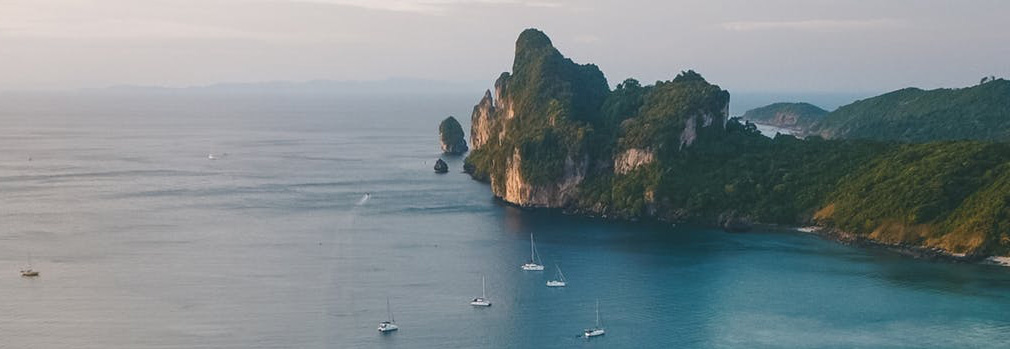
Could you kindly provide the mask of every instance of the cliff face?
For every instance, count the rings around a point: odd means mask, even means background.
[[[467,160],[467,171],[478,179],[490,181],[493,194],[508,202],[525,207],[571,208],[582,200],[581,189],[586,178],[626,175],[641,167],[658,161],[661,155],[689,147],[709,129],[722,131],[727,119],[728,93],[708,83],[695,72],[685,72],[672,81],[661,82],[654,86],[641,87],[635,82],[627,82],[629,90],[612,94],[602,73],[595,65],[578,65],[560,54],[543,32],[531,29],[523,32],[517,41],[513,71],[502,73],[495,82],[493,92],[489,89],[473,109],[471,135],[473,150]],[[650,202],[655,201],[655,191],[647,188],[633,194]],[[618,106],[619,116],[604,104]],[[641,105],[640,110],[629,105]]]
[[[655,159],[655,155],[653,151],[648,149],[644,149],[632,148],[619,153],[617,155],[614,160],[614,172],[621,175],[626,174],[639,167],[645,165],[652,163]]]
[[[473,109],[471,120],[471,144],[474,149],[482,147],[489,139],[492,131],[491,129],[494,122],[493,118],[495,114],[494,100],[489,89],[480,101]]]
[[[523,32],[516,43],[516,54],[512,72],[502,73],[496,81],[493,94],[490,89],[473,109],[471,136],[474,153],[466,160],[475,178],[489,180],[495,195],[513,204],[532,207],[565,207],[577,196],[578,186],[586,176],[588,160],[586,135],[592,132],[592,121],[597,118],[599,106],[609,92],[606,81],[599,69],[592,65],[579,65],[561,55],[542,32],[530,29]]]

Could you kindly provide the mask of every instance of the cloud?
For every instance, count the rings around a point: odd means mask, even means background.
[[[99,20],[76,22],[34,21],[26,21],[18,23],[8,23],[0,28],[0,37],[34,38],[45,39],[132,39],[136,38],[153,39],[177,39],[192,38],[215,39],[265,39],[266,34],[246,32],[229,28],[149,19],[140,20],[136,19],[106,19]]]
[[[904,21],[893,19],[846,20],[822,19],[814,19],[810,20],[780,21],[739,21],[722,23],[722,28],[729,31],[738,31],[742,32],[755,31],[778,30],[811,31],[845,31],[895,27],[904,25]]]
[[[455,7],[467,5],[503,5],[527,7],[554,8],[558,8],[562,6],[559,2],[536,0],[417,0],[285,0],[292,2],[301,2],[320,3],[350,6],[374,10],[441,15],[446,13]]]

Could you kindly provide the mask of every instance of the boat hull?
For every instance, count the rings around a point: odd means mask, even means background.
[[[547,281],[546,284],[547,287],[566,287],[566,283],[561,281],[557,281],[551,280],[552,281]]]
[[[605,331],[602,329],[592,329],[590,330],[585,330],[584,333],[584,337],[588,338],[600,336],[605,335]]]
[[[528,263],[521,266],[521,269],[527,271],[543,271],[545,266],[537,264],[529,263]]]

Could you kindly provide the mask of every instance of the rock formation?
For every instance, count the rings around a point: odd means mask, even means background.
[[[434,171],[437,173],[447,173],[448,171],[448,164],[441,159],[438,159],[435,164],[434,167]]]
[[[439,126],[440,142],[442,151],[446,154],[459,155],[469,151],[464,136],[464,132],[460,124],[453,116],[449,116],[441,122]]]

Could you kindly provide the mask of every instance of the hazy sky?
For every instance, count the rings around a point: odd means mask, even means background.
[[[826,0],[697,0],[639,1],[551,0],[0,0],[0,90],[98,87],[121,84],[178,86],[275,80],[372,80],[400,77],[461,81],[491,81],[510,66],[515,37],[524,27],[544,29],[561,51],[578,62],[598,63],[612,85],[630,76],[646,82],[671,78],[678,71],[691,68],[730,91],[881,91],[907,86],[933,87],[974,85],[984,75],[1010,76],[1010,0],[943,1],[919,0],[834,1]]]

